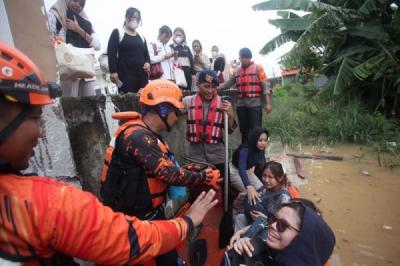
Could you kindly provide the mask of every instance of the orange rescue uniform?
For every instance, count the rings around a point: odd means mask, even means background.
[[[120,213],[115,213],[109,208],[102,205],[93,195],[61,182],[46,177],[30,176],[24,176],[8,173],[0,173],[0,257],[11,261],[22,262],[26,265],[39,265],[40,261],[49,260],[56,251],[62,253],[100,264],[117,265],[142,263],[157,255],[162,254],[173,249],[185,239],[189,229],[186,221],[182,218],[166,221],[141,221],[134,217],[130,217]]]

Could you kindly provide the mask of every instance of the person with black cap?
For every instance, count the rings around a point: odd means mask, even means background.
[[[239,68],[235,76],[223,84],[219,86],[219,89],[223,90],[236,85],[238,90],[237,95],[237,105],[236,110],[238,117],[240,131],[242,135],[242,143],[246,142],[248,133],[253,127],[262,127],[262,97],[265,96],[265,109],[266,113],[270,113],[272,109],[270,97],[271,91],[270,84],[262,66],[254,63],[251,59],[253,54],[249,48],[242,48],[239,52],[239,59],[241,63],[241,68]]]
[[[216,166],[220,173],[224,173],[225,157],[225,153],[223,140],[224,120],[224,112],[228,114],[229,133],[232,133],[237,126],[234,116],[234,112],[231,103],[217,94],[217,90],[219,83],[219,79],[214,71],[208,69],[200,72],[196,83],[197,93],[194,95],[184,97],[185,108],[188,113],[187,118],[187,139],[189,142],[189,157],[202,161],[211,163]]]

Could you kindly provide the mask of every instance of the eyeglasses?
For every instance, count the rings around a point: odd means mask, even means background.
[[[276,228],[279,233],[281,233],[285,232],[288,228],[293,230],[297,232],[300,232],[300,230],[290,225],[286,220],[275,217],[277,216],[272,216],[269,221],[270,226],[271,225],[276,222]]]

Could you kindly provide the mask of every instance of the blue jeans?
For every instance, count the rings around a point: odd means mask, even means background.
[[[239,126],[242,138],[242,143],[243,143],[247,141],[247,136],[250,130],[256,127],[262,127],[262,107],[260,106],[258,107],[237,107],[236,110],[238,118]]]

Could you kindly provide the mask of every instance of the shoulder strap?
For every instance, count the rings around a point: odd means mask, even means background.
[[[56,17],[56,31],[58,35],[61,30],[62,28],[62,25]]]
[[[121,42],[124,36],[125,32],[124,28],[120,28],[116,29],[118,30],[119,40],[119,44]]]
[[[159,54],[158,53],[156,43],[152,43],[152,45],[153,51],[155,56]]]

